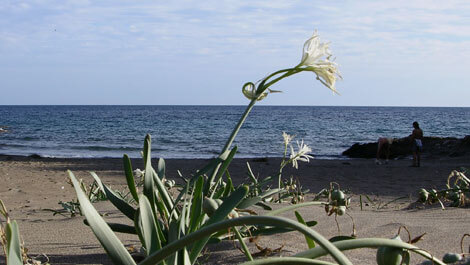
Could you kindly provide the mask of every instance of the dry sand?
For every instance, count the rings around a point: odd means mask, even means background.
[[[352,206],[348,212],[354,217],[358,237],[378,237],[389,238],[393,236],[401,225],[405,225],[414,236],[427,233],[416,245],[441,258],[445,252],[460,252],[459,240],[462,235],[470,232],[470,211],[465,208],[448,208],[443,211],[437,206],[415,207],[416,193],[419,188],[443,188],[450,171],[462,167],[470,167],[470,157],[457,158],[426,159],[421,168],[411,168],[409,160],[390,161],[388,165],[375,165],[372,159],[336,160],[314,160],[309,163],[300,164],[299,171],[292,168],[285,169],[283,176],[287,178],[293,176],[298,177],[302,186],[315,192],[327,187],[331,181],[335,181],[352,196]],[[53,214],[45,209],[60,209],[59,201],[68,201],[76,197],[72,188],[67,182],[67,169],[72,170],[76,176],[92,182],[88,171],[95,171],[105,183],[116,189],[123,189],[125,182],[121,159],[56,159],[44,158],[38,159],[22,157],[0,156],[0,197],[5,203],[12,218],[18,221],[22,236],[31,256],[43,253],[48,256],[52,264],[110,264],[103,250],[89,228],[83,224],[83,217],[78,216],[73,218]],[[271,158],[267,159],[235,159],[229,170],[236,183],[242,183],[246,178],[246,162],[249,161],[254,173],[262,178],[277,173],[280,159]],[[302,235],[296,232],[268,237],[262,237],[259,242],[263,247],[277,248],[283,246],[282,256],[288,256],[307,248]],[[339,234],[333,215],[328,217],[322,207],[308,207],[300,210],[305,219],[319,221],[314,229],[328,238]],[[202,264],[228,264],[239,263],[245,260],[243,254],[234,248],[232,242],[226,242],[211,248],[208,258]],[[178,169],[186,176],[207,163],[207,160],[167,160],[167,178],[176,178]],[[355,264],[375,264],[375,250],[365,249],[346,253]],[[103,213],[107,214],[105,219],[112,222],[128,222],[107,202],[100,202],[94,205]],[[338,220],[342,235],[351,235],[351,220],[346,216],[340,216]],[[119,234],[126,246],[140,246],[136,236]],[[359,202],[359,194],[370,196],[374,203],[363,204],[362,211]],[[412,255],[412,264],[417,264],[421,260],[419,256]],[[134,167],[143,168],[139,161],[134,161]],[[248,244],[253,253],[257,251],[253,244]],[[405,197],[384,206],[384,204],[400,197]],[[287,213],[286,217],[294,217]]]

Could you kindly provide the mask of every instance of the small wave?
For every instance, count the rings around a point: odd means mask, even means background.
[[[139,147],[115,147],[101,146],[97,146],[91,145],[93,146],[73,146],[69,147],[70,149],[77,150],[100,151],[139,151],[142,149]]]
[[[26,137],[18,138],[18,140],[25,141],[32,141],[39,140],[39,138],[28,136],[24,136]]]
[[[10,148],[26,148],[30,146],[19,144],[12,144],[4,143],[0,143],[0,148],[5,148],[3,149]]]

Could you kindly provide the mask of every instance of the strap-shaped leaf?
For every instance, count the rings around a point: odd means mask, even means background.
[[[256,204],[257,203],[262,201],[262,198],[258,196],[254,197],[248,198],[246,198],[236,207],[240,209],[245,209],[251,206]]]
[[[169,238],[168,243],[173,243],[171,242],[178,241],[181,237],[185,236],[186,226],[187,213],[190,207],[189,201],[192,200],[192,196],[188,199],[186,195],[182,207],[181,214],[180,218],[176,221],[171,223],[169,229]],[[171,256],[166,260],[167,264],[182,265],[191,265],[188,252],[186,247],[185,247],[177,251]]]
[[[4,253],[7,255],[6,259],[8,265],[23,265],[23,262],[21,250],[19,230],[17,223],[15,220],[14,220],[7,223],[6,226],[7,253]]]
[[[209,219],[203,226],[207,226],[215,223],[221,221],[226,218],[229,213],[233,210],[248,193],[248,186],[244,185],[235,190],[229,197],[228,196],[225,200],[213,214]],[[211,236],[206,236],[208,237],[203,238],[195,243],[190,253],[190,257],[191,263],[194,263],[197,258]]]
[[[144,146],[144,154],[145,164],[144,185],[143,192],[146,196],[149,201],[151,205],[155,205],[155,189],[154,184],[153,171],[154,171],[151,165],[151,144],[150,135],[147,135]]]
[[[131,234],[137,234],[136,228],[133,226],[117,223],[111,223],[107,222],[108,226],[115,232]],[[89,224],[87,220],[85,218],[84,223],[85,225],[89,226]]]
[[[163,158],[159,158],[159,160],[157,166],[157,172],[159,177],[161,178],[165,178],[166,171],[165,162]]]
[[[102,183],[101,179],[97,176],[95,172],[90,172],[90,173],[93,177],[100,188],[106,195],[110,202],[126,216],[130,219],[133,220],[135,215],[135,209],[129,204],[120,197],[113,191],[106,186],[106,185]]]
[[[174,203],[166,188],[160,178],[161,177],[160,176],[154,169],[152,174],[155,185],[166,208],[163,210],[168,214],[174,207]],[[178,218],[177,215],[178,217],[177,210],[176,213],[173,213],[173,217]]]
[[[237,146],[236,146],[229,152],[227,151],[220,155],[220,159],[221,158],[223,162],[219,165],[215,167],[210,177],[206,183],[205,184],[204,191],[204,195],[206,196],[208,195],[210,190],[212,190],[212,191],[209,197],[212,198],[214,194],[217,189],[217,186],[223,174],[227,169],[233,159],[233,158],[237,151]],[[214,181],[216,181],[215,182],[214,186],[211,186]]]
[[[282,191],[281,189],[275,188],[276,189],[271,189],[264,192],[258,195],[262,198],[268,197],[276,194]]]
[[[308,247],[310,248],[314,248],[315,246],[315,242],[309,237],[305,235],[304,234]],[[307,225],[300,213],[297,211],[295,211],[295,215],[299,223],[304,224],[302,225]]]
[[[203,201],[203,190],[204,180],[202,176],[200,176],[197,181],[194,189],[193,190],[193,196],[191,204],[190,219],[189,227],[188,232],[190,233],[196,230],[198,226],[200,226],[204,216],[203,213],[202,209]]]
[[[140,219],[141,225],[140,230],[142,231],[142,235],[145,243],[147,255],[149,255],[154,252],[160,249],[162,245],[161,243],[160,236],[157,230],[158,228],[157,220],[154,217],[153,211],[149,201],[145,195],[141,195],[139,199]]]
[[[71,180],[76,192],[80,205],[81,209],[90,225],[93,232],[104,248],[110,258],[113,262],[115,264],[131,265],[136,264],[127,250],[120,241],[103,219],[95,209],[82,190],[77,180],[71,171],[68,171]]]
[[[305,258],[295,257],[278,257],[280,258],[270,257],[272,258],[260,259],[254,261],[250,261],[240,264],[243,265],[275,265],[279,264],[300,265],[336,265],[336,263],[328,262],[329,261],[315,260]]]
[[[151,145],[151,138],[150,134],[147,134],[144,140],[144,145],[142,153],[143,157],[144,167],[145,169],[147,166],[147,162],[149,161]]]
[[[269,227],[257,226],[257,229],[253,231],[250,232],[252,236],[263,235],[265,236],[270,235],[285,233],[295,231],[291,228],[287,227]],[[311,227],[315,226],[318,223],[315,221],[310,221],[305,223],[306,226]]]
[[[242,217],[224,220],[210,225],[205,226],[192,233],[187,235],[179,240],[169,244],[159,251],[151,255],[141,262],[140,265],[146,265],[157,264],[176,251],[191,244],[196,240],[207,237],[218,231],[226,229],[236,226],[255,225],[259,225],[285,227],[290,227],[314,239],[318,243],[320,250],[323,250],[331,255],[334,260],[339,264],[346,265],[352,265],[348,258],[329,241],[314,230],[288,218],[268,216],[246,216]],[[191,252],[190,256],[192,258],[193,252]],[[348,240],[342,242],[352,241],[354,240]],[[192,260],[190,261],[193,263],[196,261]]]
[[[226,170],[226,174],[227,178],[226,185],[222,197],[227,197],[234,189],[232,179],[228,171],[229,170]]]
[[[135,180],[133,172],[132,167],[131,161],[127,154],[124,154],[123,157],[123,161],[124,169],[126,177],[127,185],[130,192],[134,200],[138,203],[138,197],[137,190],[135,184]]]

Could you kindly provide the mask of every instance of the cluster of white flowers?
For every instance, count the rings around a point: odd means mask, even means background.
[[[141,170],[138,168],[134,170],[134,176],[137,178],[142,178],[144,175],[145,171]]]
[[[284,132],[282,134],[284,141],[285,146],[289,145],[289,144],[293,138],[293,136],[288,134]]]
[[[297,146],[297,151],[294,150],[294,148],[290,142],[291,142],[293,138],[294,137],[286,133],[284,131],[282,135],[283,137],[285,146],[287,146],[290,144],[290,153],[289,160],[296,169],[298,169],[298,161],[309,162],[311,158],[312,159],[314,157],[308,154],[312,152],[312,149],[306,144],[305,144],[303,140],[301,142],[297,141],[296,140]]]
[[[341,77],[338,69],[338,65],[334,62],[330,60],[332,55],[329,49],[329,43],[321,43],[319,36],[315,30],[312,37],[307,40],[304,45],[302,58],[299,66],[305,66],[308,71],[312,71],[317,75],[317,79],[323,83],[326,86],[336,93],[337,93],[335,86],[336,80]]]
[[[338,78],[342,78],[339,71],[338,66],[334,61],[330,60],[332,54],[329,48],[329,43],[322,43],[316,30],[315,30],[311,38],[308,39],[304,44],[301,62],[296,67],[275,72],[262,80],[264,81],[259,84],[265,85],[268,80],[282,73],[283,75],[275,79],[269,83],[266,88],[261,87],[259,91],[254,83],[250,82],[243,84],[242,91],[244,96],[251,100],[262,100],[270,93],[277,92],[281,92],[279,91],[269,89],[269,86],[286,77],[304,71],[310,71],[315,73],[319,81],[334,92],[338,94],[335,85]]]

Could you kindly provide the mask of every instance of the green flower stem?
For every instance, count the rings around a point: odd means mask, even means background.
[[[223,154],[229,149],[233,142],[241,127],[245,121],[251,111],[257,100],[253,99],[254,100],[251,100],[244,112],[242,116],[233,130],[230,136],[221,152],[221,156]],[[208,179],[214,179],[220,169],[221,163],[219,162],[212,172],[211,177]]]
[[[251,100],[244,112],[242,116],[233,130],[222,151],[221,154],[225,153],[230,147],[232,144],[241,127],[245,121],[248,115],[251,111],[257,100],[256,99],[252,99],[254,100]]]
[[[243,238],[240,233],[236,227],[233,227],[235,234],[241,245],[245,255],[246,256],[248,260],[252,261],[254,260],[246,244],[245,243]]]
[[[333,243],[338,249],[342,251],[361,248],[377,248],[383,246],[400,248],[407,249],[416,253],[434,262],[434,264],[444,265],[446,264],[438,259],[434,258],[431,254],[410,244],[396,240],[391,239],[375,238],[362,238],[360,239],[355,239],[339,241]],[[295,254],[294,257],[300,257],[313,259],[329,254],[323,248],[318,247]]]
[[[280,80],[287,77],[293,75],[298,73],[305,70],[301,68],[292,68],[290,69],[286,69],[276,72],[277,73],[283,71],[288,70],[287,73],[275,79],[274,79],[265,85],[264,84],[263,91],[264,91],[272,85],[279,81]],[[271,74],[270,78],[272,76]]]
[[[269,265],[273,264],[298,265],[330,265],[335,265],[335,263],[327,262],[328,261],[314,260],[305,258],[291,257],[282,257],[278,258],[272,258],[260,259],[255,261],[251,261],[240,264],[243,265]]]
[[[155,252],[140,263],[140,265],[149,265],[158,264],[165,259],[180,249],[212,234],[216,232],[233,226],[252,225],[264,225],[284,227],[289,227],[294,229],[313,239],[316,242],[330,254],[340,265],[352,265],[352,264],[343,253],[339,250],[329,241],[311,228],[289,219],[281,217],[263,216],[247,216],[238,218],[230,219],[215,223],[204,227],[179,239],[179,240],[172,242],[161,249]]]

